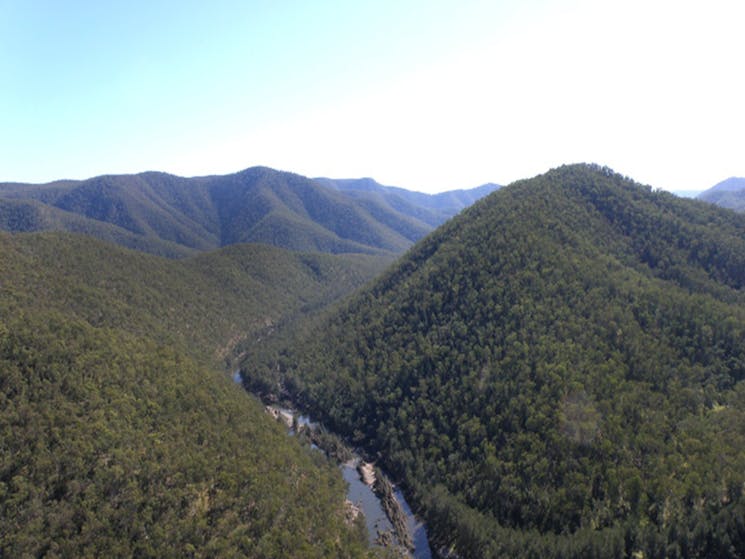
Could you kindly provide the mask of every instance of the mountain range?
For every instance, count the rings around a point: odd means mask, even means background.
[[[431,196],[379,185],[371,179],[312,179],[260,167],[220,177],[181,178],[158,172],[35,185],[0,185],[0,242],[0,556],[379,557],[387,554],[366,548],[363,524],[344,500],[345,482],[326,458],[280,428],[231,377],[237,367],[245,385],[266,398],[291,400],[391,474],[425,522],[434,553],[457,558],[550,557],[745,557],[745,215],[652,189],[597,165],[569,165],[498,189],[495,185]]]
[[[12,232],[55,230],[79,232],[131,248],[171,257],[180,257],[237,243],[255,242],[306,252],[398,254],[478,198],[495,189],[498,185],[485,185],[477,189],[429,195],[379,185],[370,179],[354,180],[312,179],[263,167],[254,167],[230,175],[186,178],[155,172],[132,175],[107,175],[80,181],[58,181],[41,185],[10,183],[0,184],[0,229]]]

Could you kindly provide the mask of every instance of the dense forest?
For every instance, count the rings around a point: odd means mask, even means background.
[[[279,323],[317,310],[376,273],[388,260],[366,256],[303,255],[269,247],[242,245],[180,261],[154,257],[74,234],[0,234],[0,532],[0,557],[361,557],[369,554],[363,525],[352,521],[344,504],[345,485],[337,469],[290,437],[264,411],[261,405],[233,382],[223,369],[243,344],[254,343]]]
[[[241,347],[265,336],[279,325],[315,311],[353,290],[384,269],[391,262],[389,257],[366,255],[332,255],[296,253],[264,245],[236,245],[176,261],[121,248],[81,235],[54,233],[0,235],[3,281],[2,300],[15,303],[19,308],[55,309],[81,318],[95,326],[114,327],[164,343],[186,347],[192,355],[208,362],[231,360]]]
[[[433,546],[448,557],[745,557],[745,216],[701,202],[675,198],[595,165],[572,165],[499,189],[429,234],[392,266],[393,254],[425,231],[397,221],[404,242],[366,254],[311,254],[240,242],[265,226],[270,235],[255,240],[302,240],[296,248],[358,250],[370,239],[391,241],[382,209],[416,213],[412,199],[368,181],[329,181],[330,195],[304,177],[258,168],[226,177],[198,179],[213,189],[186,188],[188,180],[157,173],[37,186],[1,184],[0,221],[13,230],[48,228],[86,232],[0,234],[0,557],[369,557],[363,526],[344,504],[344,480],[323,456],[290,437],[227,375],[239,362],[245,386],[265,397],[288,396],[394,475],[426,521]],[[349,233],[364,214],[359,241],[326,246],[327,232],[302,242],[309,230],[287,208],[313,215]],[[341,206],[330,204],[343,190],[354,193]],[[447,203],[462,203],[464,194],[450,194]]]
[[[156,172],[148,172],[135,175],[104,175],[81,181],[65,180],[44,184],[0,183],[0,229],[11,232],[64,231],[80,233],[131,248],[173,258],[178,258],[238,243],[262,243],[296,251],[334,253],[399,254],[438,225],[493,189],[496,185],[431,195],[378,185],[371,191],[368,180],[349,180],[313,179],[264,167],[253,167],[234,174],[187,178]],[[359,188],[358,183],[367,184],[367,188]]]
[[[745,291],[745,218],[733,212],[649,189],[600,166],[563,166],[533,179],[517,182],[483,199],[421,241],[390,270],[312,330],[298,335],[303,341],[275,352],[267,361],[248,360],[241,368],[246,380],[274,375],[274,382],[348,439],[373,454],[400,480],[427,521],[437,546],[463,557],[745,557]]]

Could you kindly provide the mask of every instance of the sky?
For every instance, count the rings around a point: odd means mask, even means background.
[[[474,187],[487,182],[503,184],[537,175],[564,163],[595,162],[643,183],[672,191],[703,190],[731,176],[745,176],[745,3],[740,0],[488,0],[243,0],[127,0],[0,0],[0,181],[35,182],[157,170],[184,176],[232,173],[257,164],[306,175],[339,178],[373,177],[381,183],[427,192]]]

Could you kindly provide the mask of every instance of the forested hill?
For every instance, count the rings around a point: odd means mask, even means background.
[[[699,194],[698,198],[705,201],[741,212],[745,211],[745,178],[732,177],[719,183],[713,187]]]
[[[153,172],[130,175],[111,175],[95,177],[84,181],[61,181],[40,185],[0,183],[0,229],[12,232],[43,231],[47,230],[79,232],[128,247],[170,257],[179,257],[236,243],[264,243],[289,249],[310,252],[398,254],[466,205],[486,193],[485,188],[433,195],[408,193],[404,203],[398,203],[406,191],[398,188],[395,196],[356,196],[347,191],[294,174],[261,167],[254,167],[231,175],[188,178]]]
[[[280,360],[285,384],[298,399],[356,442],[375,453],[402,482],[424,514],[436,543],[464,557],[745,557],[745,497],[745,216],[642,186],[607,169],[575,164],[505,187],[472,206],[416,245],[397,265],[328,320],[324,332]],[[247,363],[243,370],[249,378],[256,364]]]
[[[360,285],[388,262],[376,256],[301,255],[269,246],[237,245],[212,253],[176,261],[124,249],[86,236],[56,233],[0,235],[0,557],[362,557],[366,552],[366,541],[344,507],[345,485],[337,470],[290,438],[215,362],[223,365],[246,345],[258,343],[280,324],[313,311]]]
[[[122,248],[81,235],[62,233],[2,234],[3,300],[14,302],[21,309],[35,308],[52,309],[80,318],[96,326],[113,327],[144,335],[158,342],[185,347],[206,362],[220,362],[235,355],[242,346],[263,338],[281,324],[322,307],[349,293],[383,270],[391,262],[389,257],[369,255],[333,255],[297,253],[265,245],[240,244],[176,261]]]

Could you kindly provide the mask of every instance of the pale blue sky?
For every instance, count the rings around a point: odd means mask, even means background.
[[[743,31],[745,8],[740,0],[668,0],[372,1],[81,1],[0,0],[0,181],[37,182],[157,169],[186,176],[233,172],[254,165],[266,165],[310,176],[353,177],[372,176],[384,183],[425,191],[472,187],[490,181],[503,183],[537,174],[562,163],[589,161],[605,164],[640,181],[671,190],[704,189],[731,175],[745,175],[745,85]]]

